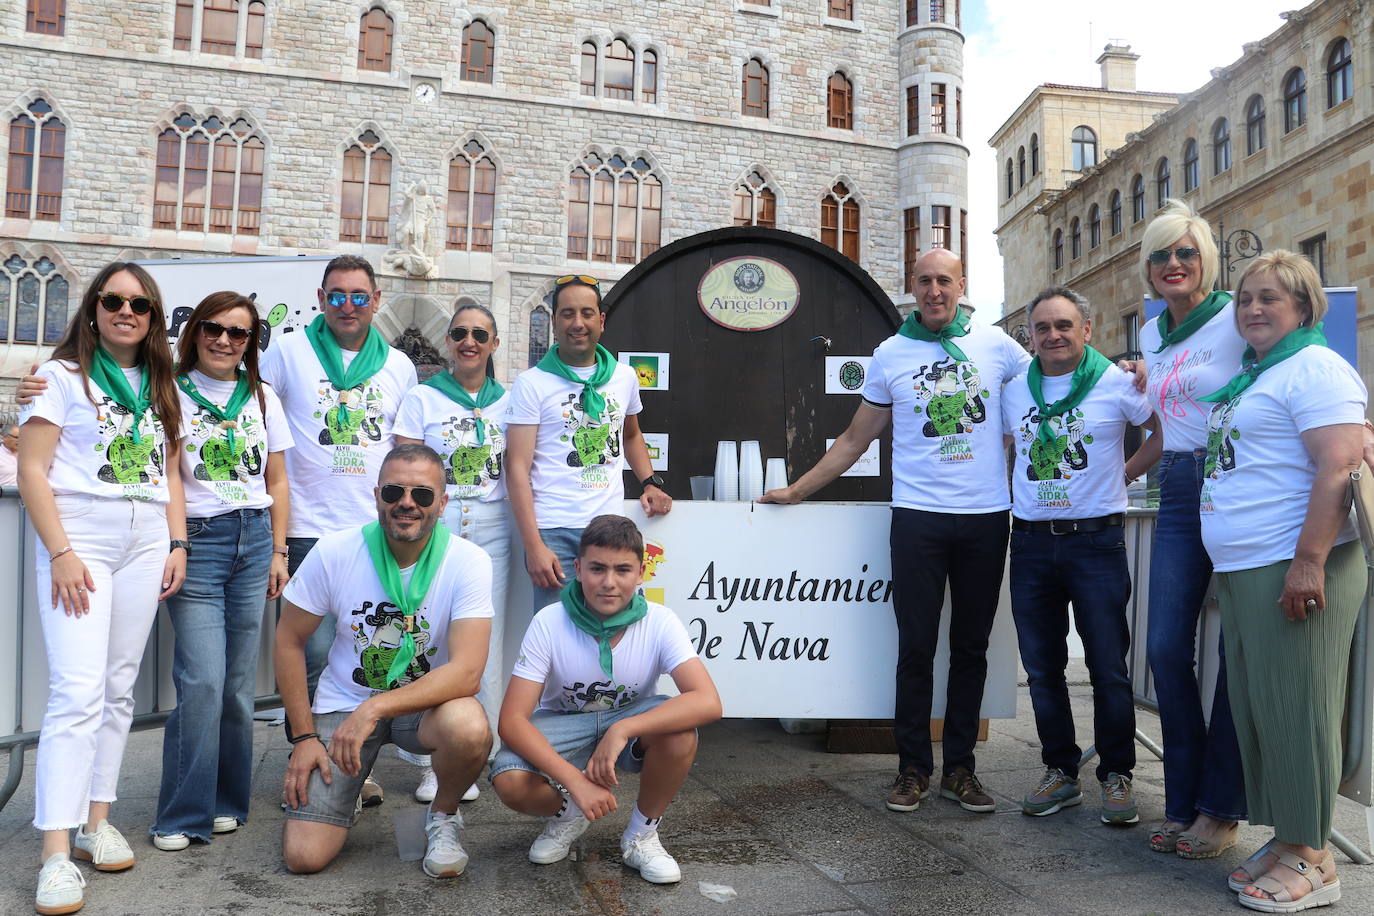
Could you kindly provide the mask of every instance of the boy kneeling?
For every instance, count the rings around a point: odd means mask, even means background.
[[[581,535],[574,578],[564,587],[560,602],[539,610],[525,636],[501,710],[498,730],[504,746],[492,764],[492,784],[504,803],[518,812],[547,817],[547,825],[528,851],[531,863],[549,864],[562,860],[590,823],[615,809],[616,768],[641,774],[639,797],[621,841],[623,861],[652,883],[674,883],[682,877],[678,866],[657,838],[659,821],[688,774],[697,748],[696,728],[721,718],[719,694],[678,618],[664,606],[647,602],[637,590],[644,576],[643,539],[633,522],[620,516],[602,515],[592,520]],[[663,673],[670,674],[681,694],[671,698],[651,693]]]

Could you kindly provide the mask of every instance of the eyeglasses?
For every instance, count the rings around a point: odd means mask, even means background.
[[[217,340],[223,335],[227,333],[231,342],[237,344],[245,343],[250,338],[252,333],[250,329],[234,326],[226,326],[214,321],[206,319],[200,321],[198,326],[201,334],[209,340]]]
[[[124,303],[128,303],[135,315],[146,315],[152,310],[153,302],[149,297],[141,295],[137,296],[126,296],[111,292],[101,292],[98,296],[99,303],[107,311],[113,313],[120,311]]]
[[[384,503],[393,504],[399,501],[408,492],[412,500],[418,507],[427,508],[434,503],[436,496],[434,488],[417,486],[411,487],[393,484],[388,484],[380,487],[380,496]]]
[[[1147,260],[1152,264],[1158,266],[1167,264],[1171,257],[1176,257],[1180,263],[1191,261],[1198,257],[1199,249],[1192,246],[1182,246],[1175,249],[1161,249],[1150,252]]]
[[[462,342],[470,332],[473,339],[477,344],[486,344],[489,340],[491,335],[487,330],[480,328],[474,328],[470,329],[462,326],[451,327],[448,333],[449,338],[455,342]]]
[[[588,275],[567,275],[555,279],[555,286],[560,287],[572,283],[579,283],[599,289],[599,279]]]
[[[346,303],[350,303],[356,308],[366,308],[371,305],[374,294],[361,292],[346,293],[339,291],[329,291],[325,293],[325,304],[335,308],[342,308]]]

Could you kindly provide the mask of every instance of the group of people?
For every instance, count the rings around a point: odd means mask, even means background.
[[[166,599],[175,631],[177,708],[168,723],[153,845],[170,852],[233,830],[248,819],[254,678],[264,598],[283,597],[274,657],[292,751],[283,780],[283,861],[291,872],[318,872],[338,855],[360,808],[383,797],[369,772],[386,742],[423,768],[416,799],[427,802],[425,873],[440,878],[464,872],[459,800],[475,797],[482,767],[505,805],[546,820],[528,855],[536,865],[561,861],[589,824],[616,809],[617,769],[642,774],[621,847],[625,863],[653,883],[682,877],[657,828],[695,758],[697,728],[721,716],[721,702],[678,617],[642,596],[643,536],[619,511],[628,464],[648,517],[672,510],[640,432],[637,378],[599,343],[606,317],[595,277],[561,276],[552,290],[554,347],[507,392],[489,371],[500,336],[487,308],[461,305],[447,329],[452,370],[418,385],[413,365],[371,326],[382,295],[366,259],[340,255],[324,270],[317,319],[260,354],[254,303],[233,292],[212,293],[194,309],[173,359],[157,285],[137,263],[111,263],[94,278],[53,358],[20,386],[19,484],[39,539],[39,612],[52,674],[38,757],[35,826],[44,832],[37,912],[69,914],[82,906],[85,881],[72,856],[108,872],[133,866],[134,852],[109,819],[133,705],[131,691],[159,600]],[[1320,332],[1326,301],[1313,265],[1285,250],[1252,259],[1232,294],[1213,290],[1219,261],[1209,225],[1182,203],[1171,202],[1146,230],[1140,261],[1147,286],[1166,306],[1143,330],[1144,361],[1117,366],[1093,348],[1090,304],[1072,288],[1046,288],[1026,308],[1034,355],[960,305],[965,283],[958,257],[937,248],[916,262],[916,308],[874,354],[854,420],[813,469],[759,501],[796,504],[842,474],[892,422],[891,546],[898,653],[894,699],[898,770],[885,804],[913,812],[931,791],[933,662],[948,588],[950,651],[939,794],[976,813],[997,807],[978,777],[974,752],[991,633],[1009,550],[1011,603],[1046,769],[1021,806],[1040,817],[1083,802],[1079,759],[1065,676],[1070,606],[1091,673],[1102,822],[1133,825],[1134,711],[1127,667],[1130,578],[1123,533],[1128,485],[1157,464],[1161,497],[1151,570],[1148,650],[1165,738],[1165,820],[1147,838],[1152,849],[1191,859],[1214,858],[1235,844],[1239,820],[1274,826],[1274,837],[1227,878],[1245,907],[1288,913],[1340,898],[1328,837],[1337,788],[1348,655],[1367,572],[1346,496],[1366,442],[1366,389]],[[521,538],[537,610],[505,686],[502,618],[512,537]],[[1194,664],[1197,618],[1214,571],[1224,627],[1224,669],[1205,719]],[[1128,426],[1150,433],[1129,457],[1123,452]],[[654,694],[665,673],[680,695]]]

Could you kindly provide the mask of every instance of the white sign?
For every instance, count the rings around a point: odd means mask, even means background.
[[[671,608],[681,619],[720,691],[726,717],[843,718],[892,718],[897,639],[892,600],[889,545],[890,510],[886,504],[812,504],[781,506],[680,500],[669,515],[647,519],[636,501],[627,501],[623,512],[640,526],[646,540],[646,596]],[[988,652],[988,672],[981,716],[1009,718],[1016,715],[1017,648],[1004,577],[1003,593]],[[949,607],[945,608],[936,655],[933,718],[943,717],[948,660]],[[671,679],[664,678],[660,686],[671,693]]]
[[[651,462],[651,466],[654,471],[669,471],[669,434],[663,433],[642,432]]]
[[[825,394],[860,394],[864,385],[871,356],[825,356]]]
[[[629,366],[635,371],[641,390],[669,390],[670,372],[670,354],[658,352],[637,352],[623,351],[618,354],[618,361]]]
[[[850,468],[841,474],[842,477],[876,477],[881,476],[880,441],[875,438]],[[826,439],[826,446],[827,452],[834,444],[836,439]]]

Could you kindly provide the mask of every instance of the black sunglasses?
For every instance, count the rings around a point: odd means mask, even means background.
[[[101,292],[98,296],[99,303],[107,311],[113,313],[120,311],[124,303],[128,303],[132,311],[137,315],[146,315],[152,310],[153,304],[151,299],[146,296],[126,296],[111,292]]]
[[[411,487],[393,484],[388,484],[380,487],[380,497],[386,504],[393,504],[397,502],[408,492],[414,503],[421,508],[427,508],[435,502],[436,494],[434,488],[417,486]]]
[[[243,343],[250,339],[252,333],[250,329],[234,326],[225,326],[212,320],[202,319],[198,325],[200,333],[209,340],[218,340],[223,334],[227,333],[231,342],[236,343]]]
[[[1199,254],[1199,249],[1192,246],[1183,246],[1172,250],[1168,249],[1161,249],[1150,252],[1147,260],[1152,264],[1157,266],[1167,264],[1171,257],[1176,257],[1180,263],[1194,260]]]
[[[470,329],[462,326],[451,327],[448,333],[449,338],[455,342],[460,342],[464,340],[470,332],[474,341],[479,344],[486,344],[490,338],[490,332],[481,328],[474,328]]]

